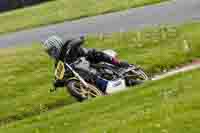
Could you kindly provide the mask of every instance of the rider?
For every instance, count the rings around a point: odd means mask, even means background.
[[[110,63],[119,67],[123,67],[125,68],[130,66],[128,63],[119,61],[117,58],[114,58],[108,55],[103,52],[99,51],[95,49],[90,49],[82,47],[81,45],[84,44],[84,37],[82,36],[80,37],[67,40],[64,41],[63,39],[57,36],[52,36],[42,43],[42,44],[45,50],[48,54],[51,57],[55,60],[55,64],[56,66],[59,60],[60,60],[64,62],[71,63],[72,63],[78,59],[76,58],[82,57],[86,57],[87,60],[92,63],[105,62]],[[59,80],[56,80],[54,84],[55,87],[60,87],[64,86],[64,82]],[[132,81],[127,81],[127,84],[128,86],[137,84],[137,81],[130,80]]]

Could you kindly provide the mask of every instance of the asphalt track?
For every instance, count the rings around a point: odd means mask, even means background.
[[[65,38],[74,37],[78,36],[82,34],[90,34],[109,33],[114,32],[134,30],[142,28],[149,26],[153,26],[165,24],[172,24],[174,25],[181,24],[193,21],[200,21],[200,0],[174,0],[166,2],[159,4],[136,8],[114,13],[110,13],[105,15],[96,16],[73,21],[68,21],[63,23],[46,26],[32,29],[25,30],[13,33],[6,34],[4,35],[0,35],[0,48],[19,46],[19,45],[24,46],[31,44],[32,42],[36,42],[40,41],[45,40],[48,36],[57,34]]]

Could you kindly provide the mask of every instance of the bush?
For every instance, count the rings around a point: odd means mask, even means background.
[[[9,2],[9,6],[12,8],[10,9],[14,9],[17,8],[22,7],[22,0],[8,0]]]
[[[21,8],[23,7],[32,5],[37,4],[48,0],[0,0],[0,11],[6,11],[14,9]]]

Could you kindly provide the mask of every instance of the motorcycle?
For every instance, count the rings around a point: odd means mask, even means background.
[[[85,57],[80,57],[82,58],[76,59],[78,60],[71,64],[69,64],[65,62],[59,61],[55,70],[55,74],[56,80],[64,81],[64,84],[68,92],[79,101],[81,101],[93,98],[100,96],[103,96],[117,92],[127,89],[126,81],[130,79],[133,79],[137,81],[144,81],[149,79],[147,75],[141,68],[136,66],[137,65],[130,65],[130,67],[126,68],[120,68],[108,63],[102,62],[101,62],[97,64],[92,64],[85,59]],[[99,84],[94,81],[90,80],[87,79],[92,79],[90,74],[89,76],[87,72],[83,70],[83,66],[85,66],[85,68],[92,68],[88,71],[95,71],[95,73],[98,73],[98,79],[100,80],[100,84]],[[101,89],[104,88],[103,90]]]

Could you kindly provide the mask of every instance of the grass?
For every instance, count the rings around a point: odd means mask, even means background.
[[[121,1],[115,0],[65,0],[51,0],[51,1],[40,5],[17,10],[6,13],[0,14],[0,20],[1,24],[0,33],[3,33],[12,32],[24,29],[36,27],[43,25],[52,24],[62,22],[68,20],[80,19],[78,18],[93,16],[107,13],[126,9],[135,7],[142,6],[149,4],[158,3],[167,0],[125,0]]]
[[[200,70],[196,70],[191,72],[177,75],[177,76],[165,79],[158,82],[150,82],[131,90],[108,97],[103,97],[87,102],[79,104],[75,104],[50,112],[34,117],[14,123],[8,125],[0,129],[0,132],[4,132],[8,133],[19,132],[23,133],[27,132],[34,133],[41,133],[58,132],[62,133],[67,132],[80,133],[103,133],[101,132],[110,133],[119,133],[124,132],[128,133],[137,132],[144,133],[148,132],[153,133],[166,133],[170,132],[179,133],[195,133],[199,132],[200,117],[199,112],[200,112],[199,97],[199,78]]]
[[[119,54],[121,59],[126,60],[134,64],[138,64],[151,74],[152,73],[158,73],[175,67],[178,65],[185,64],[186,62],[190,62],[194,59],[200,57],[198,52],[200,49],[200,43],[199,39],[200,31],[200,23],[194,23],[192,24],[188,24],[177,27],[171,26],[167,26],[147,29],[141,32],[135,32],[115,33],[111,35],[101,35],[90,37],[86,44],[90,47],[93,47],[101,49],[112,49],[116,50]]]
[[[48,92],[53,78],[53,62],[46,56],[41,47],[37,43],[31,47],[23,48],[0,49],[0,78],[1,76],[0,83],[0,122],[2,127],[6,125],[6,123],[12,122],[30,117],[35,115],[39,116],[47,111],[54,110],[59,107],[63,107],[63,105],[68,105],[73,103],[76,101],[68,95],[63,89],[58,90],[56,93],[52,94]],[[184,25],[177,28],[176,32],[176,36],[166,36],[171,28],[164,28],[166,30],[162,30],[163,28],[151,29],[141,32],[119,33],[103,37],[89,37],[86,42],[86,47],[96,47],[100,49],[104,48],[112,48],[118,51],[122,59],[128,59],[129,62],[138,64],[151,74],[153,73],[162,72],[163,70],[173,68],[178,65],[190,62],[192,59],[199,58],[200,44],[199,38],[200,32],[200,24],[192,24],[188,25]],[[141,37],[152,30],[152,34],[158,30],[162,32],[162,38],[152,39],[154,40]],[[70,108],[64,111],[70,111],[75,106],[74,111],[83,107],[79,104],[68,107]],[[91,108],[96,108],[96,104],[90,104]],[[185,48],[186,44],[183,39],[187,40],[187,46],[190,48]],[[65,112],[66,116],[70,118],[74,116],[68,116],[68,112]],[[80,121],[79,116],[75,116]],[[121,103],[121,107],[125,103]],[[112,108],[108,106],[107,109]],[[104,98],[100,99],[104,101]],[[98,104],[101,104],[100,100]],[[101,119],[103,119],[102,115]]]
[[[73,99],[67,97],[69,96],[62,90],[58,91],[57,95],[53,95],[48,92],[48,90],[51,86],[52,78],[50,68],[49,60],[47,60],[45,55],[41,52],[38,53],[38,49],[32,50],[29,47],[24,49],[19,49],[1,50],[0,59],[1,57],[1,63],[0,74],[1,80],[0,85],[1,87],[0,92],[1,98],[0,106],[1,104],[0,115],[0,122],[8,122],[14,119],[16,120],[21,118],[40,113],[49,109],[53,109],[54,107],[58,107],[64,105],[73,103]]]

